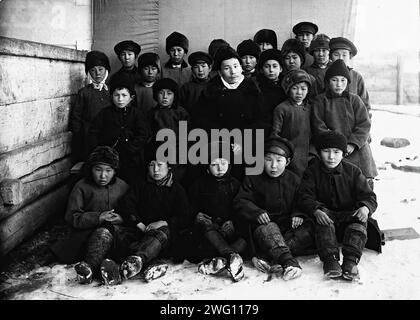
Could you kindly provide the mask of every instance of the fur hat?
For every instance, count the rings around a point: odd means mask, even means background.
[[[349,84],[351,81],[351,79],[349,71],[344,61],[340,59],[338,59],[331,64],[326,71],[325,76],[325,81],[327,81],[331,78],[335,76],[342,76],[346,78],[347,78]]]
[[[133,51],[137,57],[141,50],[141,46],[135,42],[131,40],[126,40],[116,44],[114,47],[114,51],[118,57],[123,50]]]
[[[283,44],[281,51],[283,58],[290,52],[294,52],[300,56],[301,60],[301,65],[303,66],[305,62],[305,48],[303,44],[299,41],[296,39],[291,38],[291,39],[286,40]]]
[[[100,51],[91,51],[86,54],[85,67],[85,73],[87,74],[90,69],[96,66],[101,66],[105,67],[108,71],[109,73],[111,70],[109,60],[105,53],[104,53]]]
[[[277,49],[269,49],[262,52],[258,61],[259,68],[262,68],[265,62],[269,60],[277,60],[282,67],[282,58],[281,51]]]
[[[329,41],[330,41],[328,37],[326,37],[318,35],[315,39],[312,40],[310,45],[309,52],[312,56],[313,54],[313,52],[317,49],[324,49],[328,50],[330,49],[329,45]]]
[[[229,60],[227,59],[236,58],[241,64],[241,60],[240,57],[236,51],[231,47],[222,47],[217,50],[214,60],[213,70],[220,70],[221,64],[224,60]]]
[[[179,87],[178,85],[173,79],[169,78],[163,78],[157,81],[156,81],[152,88],[153,88],[153,97],[155,101],[158,101],[158,95],[159,91],[163,89],[167,89],[171,90],[174,94],[173,108],[174,107],[178,104],[177,103],[179,95]]]
[[[183,48],[186,54],[187,52],[188,54],[189,45],[189,41],[186,36],[176,31],[172,33],[166,38],[166,52],[169,54],[170,49],[175,46],[178,46]]]
[[[301,22],[295,25],[292,30],[295,35],[302,34],[300,33],[307,32],[315,35],[318,31],[318,26],[315,24],[311,22],[308,22],[304,21],[306,22]]]
[[[336,148],[342,150],[344,155],[347,151],[347,141],[346,137],[342,134],[338,132],[334,131],[328,131],[318,135],[315,140],[315,145],[318,152],[323,149],[328,148]]]
[[[273,46],[274,49],[277,49],[277,37],[276,32],[270,29],[261,29],[255,34],[254,39],[254,40],[257,44],[262,43],[264,42],[269,43]]]
[[[111,97],[115,90],[120,88],[124,88],[128,89],[131,95],[135,95],[134,84],[132,79],[128,74],[124,73],[116,73],[111,77],[110,82],[110,91]]]
[[[261,51],[261,50],[257,43],[250,39],[241,42],[237,47],[237,52],[240,57],[242,57],[246,55],[250,55],[253,56],[258,59],[260,55]]]
[[[119,165],[119,156],[117,151],[112,148],[108,146],[97,146],[90,154],[86,162],[90,168],[94,165],[99,164],[105,164],[110,166],[115,169],[117,169]]]
[[[208,50],[209,55],[214,59],[215,57],[215,55],[218,49],[224,47],[228,47],[231,45],[223,39],[213,39],[209,45]]]
[[[191,67],[193,67],[198,61],[202,61],[206,62],[209,66],[213,64],[213,59],[210,54],[207,53],[202,51],[197,51],[192,53],[191,53],[188,58],[188,62]]]
[[[145,53],[141,54],[138,60],[138,69],[141,69],[147,66],[154,66],[158,68],[159,72],[161,71],[161,66],[160,59],[158,54],[151,52],[147,52],[149,53]]]
[[[296,69],[292,70],[289,70],[285,75],[282,80],[281,84],[283,89],[285,92],[287,94],[291,87],[296,84],[302,82],[306,82],[308,85],[308,89],[310,89],[311,85],[311,79],[308,73],[305,71],[301,69]]]
[[[332,38],[329,43],[330,51],[330,53],[337,49],[346,49],[350,51],[352,55],[352,57],[356,56],[357,52],[357,48],[356,47],[351,41],[346,38],[340,37],[335,37],[337,38]]]
[[[273,153],[292,159],[294,155],[294,147],[292,143],[288,140],[282,137],[271,135],[266,140],[264,144],[264,154],[269,153]]]

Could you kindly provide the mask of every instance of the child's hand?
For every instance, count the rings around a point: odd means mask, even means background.
[[[303,218],[299,217],[293,217],[292,220],[292,228],[294,228],[294,229],[300,226],[300,224],[301,226],[303,222]]]
[[[333,221],[326,213],[319,209],[317,209],[314,213],[314,215],[316,219],[318,224],[323,225],[333,225],[334,223]]]
[[[210,216],[202,212],[199,212],[196,217],[196,220],[210,220],[211,222],[212,218]]]
[[[168,226],[168,223],[166,221],[160,220],[159,221],[153,222],[148,225],[145,230],[145,232],[148,232],[150,230],[157,229],[164,226]]]
[[[353,216],[356,216],[361,222],[365,223],[368,219],[369,209],[365,206],[363,206],[356,210]]]
[[[114,214],[114,209],[111,210],[102,212],[101,214],[100,212],[99,219],[99,223],[101,223],[105,221],[109,221],[113,218]]]
[[[346,156],[348,156],[354,152],[355,146],[356,145],[351,144],[347,144],[347,149]]]
[[[123,223],[123,218],[118,214],[114,212],[112,218],[110,220],[106,220],[112,223],[113,224],[119,224]]]
[[[140,222],[135,226],[143,232],[145,232],[146,226],[141,222]]]
[[[240,153],[242,149],[240,145],[236,143],[232,143],[234,144],[231,144],[232,151],[235,155],[236,154]]]
[[[257,221],[260,224],[267,224],[271,221],[269,217],[268,213],[264,212],[262,213],[258,216]]]

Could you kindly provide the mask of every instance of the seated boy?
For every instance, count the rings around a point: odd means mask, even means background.
[[[305,49],[305,62],[306,63],[302,64],[302,68],[305,68],[311,65],[314,61],[313,57],[311,56],[309,51],[311,42],[315,36],[315,35],[318,31],[318,26],[312,22],[308,22],[304,21],[306,22],[301,22],[295,25],[292,30],[295,35],[295,38],[301,42],[304,45]]]
[[[258,59],[260,55],[261,51],[259,46],[252,40],[248,39],[241,42],[237,47],[237,52],[241,59],[244,77],[251,78],[255,80],[257,73],[257,68]]]
[[[179,87],[185,83],[191,80],[191,70],[188,65],[184,60],[185,55],[188,54],[189,42],[186,36],[178,32],[172,32],[166,39],[166,51],[169,56],[169,60],[163,66],[161,74],[162,78],[171,78],[177,83]]]
[[[153,90],[152,88],[154,84],[158,79],[160,72],[161,67],[160,62],[160,57],[155,53],[149,52],[141,55],[138,60],[138,68],[139,76],[138,80],[135,84],[134,88],[136,93],[136,99],[137,107],[141,109],[143,113],[146,113],[153,108],[157,104],[153,97]]]
[[[141,50],[141,46],[135,42],[131,40],[126,40],[116,44],[114,47],[114,51],[122,65],[121,69],[116,72],[111,76],[110,81],[114,76],[118,76],[122,73],[128,75],[129,79],[133,84],[133,86],[136,81],[138,76],[137,73],[138,72],[136,64],[139,55]]]
[[[205,274],[217,274],[226,268],[234,281],[238,281],[242,279],[244,275],[240,253],[244,251],[246,244],[244,239],[239,237],[234,223],[233,210],[233,199],[237,193],[240,185],[239,181],[230,175],[231,166],[229,162],[230,152],[230,148],[229,144],[221,142],[214,142],[209,144],[209,164],[203,177],[196,179],[189,188],[189,198],[193,216],[195,217],[195,231],[196,237],[199,243],[197,253],[200,259],[207,258],[199,264],[199,272]],[[223,157],[223,146],[228,150],[224,151],[229,153],[228,157]]]
[[[357,267],[367,240],[367,224],[368,220],[377,208],[376,196],[369,185],[366,178],[358,167],[344,160],[344,155],[347,151],[347,141],[344,135],[334,131],[328,131],[319,135],[316,140],[316,148],[321,159],[312,163],[305,172],[299,191],[297,201],[298,208],[315,219],[315,239],[319,256],[323,263],[325,277],[334,278],[342,277],[348,280],[354,280],[359,278],[359,272]],[[341,267],[339,263],[340,258],[338,241],[342,241],[343,261]]]
[[[258,44],[260,48],[261,52],[262,52],[269,49],[277,49],[277,36],[275,31],[270,29],[260,29],[254,36],[254,42]]]
[[[289,244],[294,246],[293,250],[298,251],[312,245],[311,223],[309,219],[306,223],[303,215],[293,210],[295,194],[299,185],[299,180],[298,176],[285,168],[293,157],[293,145],[286,139],[279,137],[270,137],[266,142],[264,148],[264,172],[259,175],[251,176],[246,176],[234,201],[234,206],[242,225],[243,232],[247,232],[250,236],[245,240],[251,245],[252,255],[266,255],[272,263],[282,265],[284,281],[301,276],[302,271],[298,262],[293,256]]]

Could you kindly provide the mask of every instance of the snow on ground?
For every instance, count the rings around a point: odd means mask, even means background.
[[[315,299],[420,299],[420,239],[387,241],[382,254],[366,249],[359,264],[361,280],[353,283],[342,280],[327,280],[323,279],[322,264],[317,256],[298,257],[304,272],[300,278],[286,282],[275,275],[270,279],[267,275],[256,270],[249,262],[245,263],[245,279],[234,284],[225,272],[217,276],[205,276],[197,273],[197,266],[186,261],[182,264],[171,265],[164,277],[147,283],[139,277],[124,282],[118,286],[107,287],[95,282],[90,285],[79,285],[76,281],[73,266],[56,264],[38,268],[26,274],[7,279],[2,285],[4,290],[9,293],[6,299],[87,299],[91,300],[126,299],[151,299],[210,300],[219,299],[223,300],[300,299],[304,300]],[[379,206],[374,215],[382,230],[413,227],[420,234],[420,173],[398,171],[391,168],[387,162],[397,162],[405,157],[412,158],[420,155],[420,118],[381,111],[373,111],[372,141],[371,146],[379,171],[375,185]],[[384,136],[408,138],[412,145],[401,149],[392,149],[380,145],[380,141]]]

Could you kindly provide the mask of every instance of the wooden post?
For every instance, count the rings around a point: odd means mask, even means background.
[[[397,71],[397,85],[396,89],[397,105],[403,105],[404,101],[403,80],[403,59],[401,54],[398,54],[397,57],[397,67],[396,65]]]

